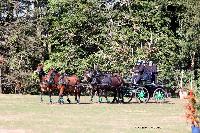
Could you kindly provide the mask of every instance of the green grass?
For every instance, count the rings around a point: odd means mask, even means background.
[[[170,99],[170,103],[159,104],[154,103],[140,104],[135,103],[129,104],[96,104],[98,103],[89,104],[89,97],[81,97],[81,104],[66,104],[62,105],[56,104],[47,104],[48,100],[47,96],[44,98],[45,102],[40,104],[39,100],[39,96],[19,95],[0,95],[0,132],[17,132],[52,133],[94,133],[98,132],[102,133],[190,133],[191,131],[190,126],[186,124],[184,116],[184,101],[177,99]],[[57,101],[57,97],[53,97],[54,102]],[[160,127],[160,129],[154,129],[150,127]],[[142,129],[141,127],[147,127],[146,129]],[[69,97],[72,99],[75,97]]]

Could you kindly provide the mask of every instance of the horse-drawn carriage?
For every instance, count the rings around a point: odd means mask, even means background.
[[[136,98],[137,102],[142,102],[147,103],[150,99],[151,98],[155,100],[157,102],[164,102],[164,101],[166,97],[166,93],[162,85],[158,85],[156,81],[157,73],[157,67],[150,61],[149,63],[142,61],[138,61],[134,67],[133,69],[133,73],[132,78],[128,77],[125,78],[126,80],[125,84],[122,90],[123,100],[124,103],[128,103],[134,98]]]
[[[96,93],[98,97],[98,102],[102,102],[102,98],[103,94],[107,102],[111,101],[115,102],[120,102],[120,100],[125,103],[129,102],[135,97],[138,102],[148,102],[150,98],[154,98],[157,102],[161,102],[165,100],[165,92],[162,86],[156,85],[156,76],[157,72],[156,67],[151,64],[147,65],[147,64],[143,62],[139,62],[134,68],[131,82],[130,80],[125,82],[123,78],[120,74],[107,73],[96,70],[86,70],[84,74],[84,80],[81,81],[76,75],[60,74],[52,68],[47,74],[44,73],[42,65],[39,65],[36,71],[39,73],[41,92],[41,101],[43,101],[42,97],[42,93],[49,90],[50,102],[52,102],[51,97],[51,91],[56,89],[59,93],[59,103],[64,103],[63,94],[74,93],[75,95],[75,99],[79,104],[80,100],[81,91],[86,87],[90,89],[91,95],[91,101],[93,101],[93,97]],[[109,96],[112,93],[114,97],[113,101]],[[70,103],[69,97],[68,102]],[[85,81],[85,83],[82,82]]]

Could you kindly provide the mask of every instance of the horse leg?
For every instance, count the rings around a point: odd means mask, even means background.
[[[79,90],[76,90],[75,94],[75,98],[77,102],[78,105],[80,102],[80,97]]]
[[[74,89],[75,101],[77,101],[77,91],[75,90]]]
[[[105,88],[105,92],[103,93],[105,93],[105,97],[108,104],[110,102],[107,96],[107,90]]]
[[[40,94],[40,98],[41,102],[40,100],[41,104],[43,101],[43,97],[42,99],[43,93],[43,91],[42,90]]]
[[[78,103],[80,103],[80,99],[81,91],[79,89],[78,96]]]
[[[98,103],[101,103],[102,101],[100,93],[100,89],[98,87],[97,89],[98,101]]]
[[[62,104],[60,103],[64,104],[63,94],[64,90],[64,86],[63,85],[60,89],[58,102],[58,103]]]
[[[120,102],[123,103],[123,93],[122,95],[123,92],[122,91],[123,87],[121,85],[118,89],[118,94]]]
[[[120,98],[121,90],[119,86],[117,89],[118,90],[116,90],[118,95],[116,96],[118,97],[117,100],[118,103],[121,103]]]
[[[114,98],[117,103],[119,103],[119,95],[118,88],[114,88],[114,95],[115,93]]]
[[[78,87],[76,88],[77,94],[76,92],[77,98],[77,104],[81,103],[80,102],[80,97],[81,93],[80,89],[81,91],[80,87]]]
[[[90,101],[93,102],[93,98],[95,93],[95,91],[93,87],[90,91],[91,97]]]
[[[49,98],[51,104],[52,104],[51,91],[50,89],[49,91],[49,96],[50,100]]]
[[[112,102],[113,104],[116,100],[117,103],[117,97],[116,99],[117,95],[117,92],[114,88],[113,90],[114,94],[114,98]]]
[[[69,93],[67,93],[67,102],[70,103],[72,102],[69,100]]]

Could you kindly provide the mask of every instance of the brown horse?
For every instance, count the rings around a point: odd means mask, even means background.
[[[64,73],[60,78],[59,81],[58,90],[59,88],[59,103],[64,103],[63,96],[63,94],[66,94],[67,96],[67,100],[70,104],[71,100],[70,102],[68,95],[70,94],[74,94],[75,95],[75,99],[77,102],[78,105],[80,101],[81,90],[80,81],[78,77],[74,74],[70,76],[69,76]]]
[[[121,91],[122,93],[122,88],[125,82],[124,81],[122,77],[122,76],[119,75],[121,74],[115,73],[110,75],[111,81],[110,88],[109,86],[108,90],[105,90],[106,96],[107,99],[107,91],[113,91],[115,93],[113,101],[114,103],[115,99],[117,103],[118,102],[119,102]],[[117,100],[116,97],[116,96],[119,98]],[[117,94],[119,95],[117,96],[116,93]]]
[[[105,97],[107,101],[108,102],[109,102],[107,96],[107,92],[110,91],[114,92],[114,98],[112,102],[116,102],[115,101],[119,102],[119,100],[121,92],[122,87],[124,83],[124,81],[122,77],[118,74],[104,74],[96,76],[94,71],[86,70],[84,74],[84,80],[88,82],[92,85],[91,97],[91,101],[93,101],[93,97],[95,92],[97,92],[97,94],[99,97],[99,102],[101,102],[100,97],[100,92],[104,92],[105,93]],[[118,99],[116,98],[117,96],[118,93]]]
[[[36,71],[34,72],[38,73],[40,81],[41,97],[41,102],[43,102],[43,100],[42,96],[44,92],[49,92],[50,103],[52,103],[51,94],[52,91],[54,90],[58,90],[58,83],[60,75],[58,72],[56,72],[54,68],[51,68],[47,74],[45,74],[45,72],[43,70],[43,65],[41,64],[39,64]]]

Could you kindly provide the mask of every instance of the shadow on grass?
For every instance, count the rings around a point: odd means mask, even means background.
[[[41,104],[54,105],[75,105],[76,104],[78,105],[81,104],[79,105],[84,104],[82,105],[87,104],[85,105],[90,104],[94,104],[92,103],[78,103],[80,104],[75,103],[69,103],[65,102],[64,104],[63,103],[61,104],[57,102],[51,102],[53,103],[45,102],[40,103],[42,102],[39,103]]]
[[[142,103],[141,101],[141,103],[134,101],[128,102],[130,103],[125,103],[121,101],[119,102],[105,102],[107,101],[103,102],[105,101],[99,103],[97,102],[81,102],[78,104],[76,102],[73,102],[69,103],[66,101],[65,100],[64,105],[68,105],[72,104],[70,105],[75,105],[75,104],[79,105],[79,104],[82,105],[97,104],[106,104],[119,105],[120,103],[120,105],[135,104],[176,104],[174,102],[168,101],[160,102],[156,102],[152,100],[150,101],[146,102],[148,103]],[[48,102],[42,102],[41,104],[57,105],[63,105],[63,104],[61,104],[57,102],[50,103]]]

